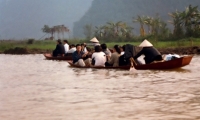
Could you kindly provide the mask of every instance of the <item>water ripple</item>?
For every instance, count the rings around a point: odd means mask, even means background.
[[[71,68],[67,62],[63,61],[53,61],[44,59],[43,55],[6,55],[0,54],[0,94],[0,119],[5,120],[85,120],[103,120],[107,119],[118,120],[196,120],[200,119],[200,80],[199,82],[200,76],[199,74],[200,66],[199,62],[200,56],[194,56],[191,64],[182,68],[173,70],[137,70],[133,72],[124,70],[109,70],[103,69],[99,70],[95,69],[85,69]]]

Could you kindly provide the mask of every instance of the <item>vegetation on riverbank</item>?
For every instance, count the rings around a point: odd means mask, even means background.
[[[25,50],[29,51],[25,53],[29,54],[27,53],[31,54],[34,53],[39,54],[43,53],[50,52],[55,49],[56,44],[56,40],[38,40],[30,39],[28,40],[23,40],[19,41],[11,40],[0,40],[0,53],[10,53],[6,51],[12,50],[10,51],[24,51],[19,48],[27,49]],[[148,39],[155,47],[164,52],[166,52],[162,50],[166,50],[169,51],[169,49],[173,49],[177,51],[180,47],[180,49],[186,48],[190,49],[189,48],[197,47],[197,50],[199,46],[200,48],[200,38],[184,38],[186,39],[182,39],[174,41],[161,41],[155,42],[154,40]],[[100,43],[106,43],[109,48],[112,48],[115,44],[122,45],[127,44],[131,44],[136,46],[140,44],[142,41],[143,40],[138,41],[130,40],[130,42],[112,42],[100,41]],[[72,39],[74,40],[69,40],[69,44],[87,43],[91,43],[90,42],[89,40],[84,40]],[[91,47],[93,46],[89,46],[87,47]]]

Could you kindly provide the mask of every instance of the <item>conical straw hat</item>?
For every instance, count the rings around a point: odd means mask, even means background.
[[[99,42],[96,38],[96,37],[93,38],[89,41],[97,43]]]
[[[145,39],[139,46],[140,47],[152,47],[153,46],[149,41]]]

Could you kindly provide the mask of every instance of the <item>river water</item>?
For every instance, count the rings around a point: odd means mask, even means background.
[[[61,62],[57,61],[45,60],[43,55],[39,54],[33,55],[8,55],[0,54],[0,120],[200,120],[200,56],[194,56],[190,64],[180,69],[172,70],[143,70],[131,71],[123,70],[85,69],[71,68],[67,62],[63,61]]]

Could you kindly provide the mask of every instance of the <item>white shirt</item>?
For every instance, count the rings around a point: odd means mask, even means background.
[[[87,53],[88,52],[86,46],[84,49],[84,53]]]
[[[100,43],[93,43],[94,46],[98,46],[99,45],[100,47]]]
[[[72,53],[76,51],[76,48],[74,47],[70,49],[70,51],[69,49],[67,53]]]
[[[68,53],[69,49],[69,45],[66,43],[65,45],[64,43],[65,53]]]
[[[95,63],[94,67],[95,66],[105,66],[106,58],[105,53],[103,52],[94,52],[92,55],[92,60],[94,57]]]
[[[121,52],[121,55],[125,54],[124,53],[124,52],[125,51]]]

